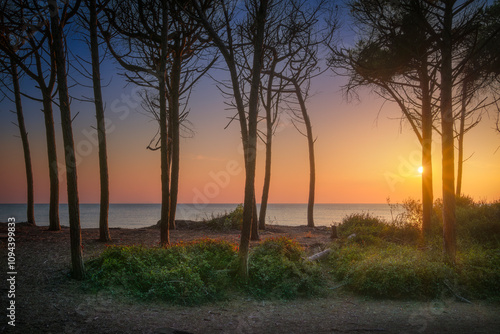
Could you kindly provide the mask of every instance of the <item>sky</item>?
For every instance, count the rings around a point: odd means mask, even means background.
[[[396,106],[383,100],[367,90],[361,92],[359,101],[347,102],[340,89],[346,80],[328,71],[313,81],[310,98],[307,103],[315,137],[316,173],[316,203],[385,203],[388,197],[393,204],[409,198],[421,199],[420,146],[408,123],[400,123],[401,113]],[[179,203],[242,203],[245,177],[239,124],[235,121],[225,128],[233,113],[224,103],[224,99],[211,78],[205,77],[196,86],[191,97],[189,119],[194,135],[181,140],[181,158]],[[111,83],[103,89],[106,105],[110,198],[111,203],[160,203],[161,196],[159,151],[154,152],[146,149],[157,128],[155,122],[142,111],[137,87],[126,84],[117,73],[121,72],[113,62],[107,61],[103,65],[102,81]],[[309,167],[307,141],[294,127],[285,111],[282,116],[274,139],[270,203],[306,203],[308,199]],[[493,201],[500,200],[500,134],[494,130],[497,112],[491,109],[479,125],[466,134],[464,155],[469,158],[464,165],[463,192],[477,200]],[[21,140],[15,123],[14,105],[5,99],[0,106],[0,203],[26,203],[26,181]],[[72,104],[73,128],[75,142],[80,203],[99,203],[99,188],[98,153],[93,105],[74,100]],[[43,116],[40,103],[23,98],[26,125],[29,135],[34,173],[35,203],[49,203],[48,165]],[[60,177],[60,202],[66,203],[66,190],[63,148],[59,110],[54,107]],[[434,197],[441,197],[441,161],[439,136],[434,132]],[[260,141],[257,159],[256,192],[259,203],[262,191],[265,153],[264,144]],[[75,86],[70,89],[70,94],[78,99],[91,94],[86,88]],[[22,90],[33,92],[33,82],[25,78],[21,82]]]

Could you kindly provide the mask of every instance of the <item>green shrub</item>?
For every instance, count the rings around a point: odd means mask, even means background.
[[[478,243],[492,247],[500,247],[500,201],[489,203],[478,201],[477,203],[471,198],[467,196],[456,197],[456,215],[457,237],[463,241],[469,241],[473,243]],[[439,199],[434,202],[434,208],[439,224],[442,230],[442,201]]]
[[[227,213],[213,217],[209,220],[205,220],[206,224],[211,228],[215,230],[220,230],[224,231],[236,229],[241,229],[242,225],[243,217],[243,205],[239,204],[234,210],[229,213]]]
[[[124,247],[109,247],[102,253],[100,257],[87,263],[90,280],[96,287],[104,287],[114,290],[118,289],[131,296],[149,300],[163,300],[177,304],[192,305],[224,298],[225,294],[231,287],[233,274],[236,270],[236,264],[237,255],[235,246],[227,242],[208,239],[204,239],[189,243],[181,243],[165,248],[147,248],[138,246]]]
[[[354,213],[350,215],[345,217],[342,222],[338,227],[338,232],[341,237],[347,237],[353,234],[361,236],[380,236],[384,228],[385,222],[378,218],[372,216],[368,213]]]
[[[457,270],[459,274],[457,282],[462,290],[467,296],[472,298],[489,299],[500,301],[500,249],[486,249],[478,245],[474,245],[463,251],[458,252],[458,263]]]
[[[457,206],[456,211],[457,234],[462,238],[471,238],[474,242],[486,243],[498,246],[500,243],[500,202],[492,203],[474,203],[467,206]]]
[[[356,213],[350,215],[343,219],[342,223],[338,227],[338,232],[341,237],[347,237],[353,235],[356,235],[351,238],[352,241],[365,245],[378,245],[385,241],[389,241],[403,244],[408,243],[416,243],[419,239],[420,233],[420,229],[416,223],[407,223],[401,220],[395,220],[394,222],[390,223],[366,213],[360,214]]]
[[[319,292],[324,283],[319,265],[307,261],[303,259],[304,253],[303,249],[297,242],[284,237],[268,239],[262,242],[253,249],[249,257],[249,281],[246,287],[247,291],[252,295],[258,298],[272,297],[288,299],[315,294]]]
[[[260,298],[283,298],[288,299],[317,293],[324,284],[321,270],[318,265],[304,260],[304,250],[297,242],[286,238],[273,238],[263,242],[253,248],[249,257],[249,281],[245,284],[240,284],[236,278],[236,270],[238,266],[237,246],[223,241],[204,239],[188,243],[181,243],[164,248],[147,248],[138,246],[126,247],[108,247],[99,258],[87,262],[90,281],[95,288],[104,288],[145,300],[160,300],[183,305],[194,305],[209,301],[219,300],[227,296],[227,292],[239,287],[251,295]]]
[[[331,273],[338,280],[345,281],[349,290],[368,296],[391,298],[411,298],[436,297],[442,292],[444,280],[453,276],[452,270],[440,261],[435,261],[424,253],[413,246],[403,246],[388,243],[385,247],[363,247],[354,244],[346,246],[331,254],[329,261],[332,269]]]

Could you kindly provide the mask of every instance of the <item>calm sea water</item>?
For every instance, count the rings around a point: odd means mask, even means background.
[[[353,213],[369,213],[373,215],[390,221],[399,211],[390,211],[388,204],[316,204],[314,212],[316,226],[327,226],[341,222],[344,217]],[[156,224],[160,216],[160,204],[111,204],[109,211],[109,227],[137,228],[150,226]],[[307,204],[269,204],[267,211],[267,223],[279,225],[286,225],[295,226],[307,224]],[[204,205],[186,204],[178,204],[176,219],[200,220],[235,210],[237,204],[208,204]],[[99,204],[80,204],[80,216],[82,228],[93,228],[98,227],[99,215]],[[0,221],[6,222],[9,217],[15,217],[17,222],[26,221],[26,204],[0,204]],[[35,216],[36,224],[40,226],[48,226],[49,204],[35,204]],[[68,209],[66,204],[60,204],[60,219],[61,225],[69,225]]]

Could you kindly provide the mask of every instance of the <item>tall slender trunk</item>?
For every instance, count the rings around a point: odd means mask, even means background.
[[[462,95],[460,117],[460,128],[458,136],[458,152],[457,165],[458,163],[457,173],[456,196],[460,196],[462,193],[463,164],[464,160],[464,147],[465,125],[467,105],[467,97],[468,83],[466,78],[462,85]]]
[[[314,140],[312,131],[312,127],[303,96],[300,87],[296,81],[293,81],[295,88],[296,95],[301,109],[302,115],[306,129],[306,132],[308,144],[309,160],[310,172],[309,193],[307,213],[307,227],[314,227],[314,215],[315,189],[315,165],[314,144]]]
[[[26,130],[21,100],[21,93],[19,84],[19,80],[17,68],[15,61],[11,56],[11,70],[15,99],[17,117],[23,149],[24,156],[27,187],[27,222],[32,225],[36,226],[34,214],[34,184],[30,150],[28,138],[28,134]]]
[[[252,241],[256,241],[260,240],[259,233],[259,229],[258,214],[256,200],[255,196],[254,195],[253,205],[252,220],[251,239]],[[255,195],[255,190],[254,193]]]
[[[179,102],[180,94],[180,86],[182,59],[180,41],[176,40],[176,47],[171,74],[171,94],[169,110],[169,124],[171,124],[171,133],[169,134],[172,145],[171,174],[170,197],[169,228],[175,228],[175,219],[177,203],[180,165],[180,106]]]
[[[265,170],[264,182],[261,203],[259,218],[259,227],[261,230],[265,230],[266,225],[265,221],[270,187],[271,174],[272,152],[273,121],[272,106],[272,92],[274,77],[274,73],[276,65],[276,57],[274,57],[274,60],[271,66],[267,89],[267,95],[265,108],[266,114],[266,147]]]
[[[109,201],[109,182],[107,156],[106,133],[106,129],[101,85],[100,70],[99,48],[97,30],[97,15],[96,0],[90,0],[89,8],[90,14],[90,44],[92,64],[92,76],[93,82],[94,100],[96,112],[99,152],[100,190],[100,205],[99,228],[100,234],[99,241],[111,241],[109,231],[108,223]]]
[[[255,182],[256,158],[257,127],[258,105],[258,97],[260,81],[260,76],[262,68],[263,47],[265,26],[268,8],[268,0],[260,0],[257,11],[255,14],[255,26],[256,32],[253,47],[254,52],[253,56],[251,84],[249,97],[248,114],[248,136],[246,142],[246,146],[244,140],[245,168],[245,191],[243,217],[243,223],[239,248],[239,275],[244,280],[248,280],[248,261],[249,245],[254,208],[255,196],[254,188]]]
[[[271,173],[272,151],[272,130],[271,113],[268,106],[266,109],[266,123],[267,127],[266,134],[266,148],[265,169],[265,173],[263,189],[259,217],[259,228],[264,231],[266,227],[266,215],[269,193],[270,187]]]
[[[441,108],[442,142],[442,171],[443,193],[443,224],[444,246],[445,256],[450,263],[455,263],[456,253],[456,228],[454,178],[454,131],[453,127],[454,123],[452,100],[453,75],[452,70],[452,39],[453,7],[454,1],[446,0],[444,6],[441,54],[442,58],[441,73]]]
[[[59,17],[57,0],[49,0],[48,3],[51,10],[51,29],[53,37],[53,50],[56,60],[57,78],[63,138],[65,149],[65,154],[67,185],[71,251],[72,267],[72,274],[75,279],[84,279],[85,272],[83,262],[81,236],[77,176],[76,162],[73,137],[72,128],[72,122],[66,72],[66,62],[61,24]]]
[[[170,207],[170,198],[169,194],[170,188],[170,169],[168,155],[167,111],[166,88],[166,61],[168,42],[168,6],[166,2],[161,1],[162,19],[161,44],[160,56],[159,83],[160,124],[161,178],[161,189],[162,193],[161,198],[160,238],[160,244],[165,245],[169,244],[169,227],[168,223]]]
[[[432,131],[433,119],[431,103],[431,99],[429,85],[430,80],[428,76],[427,67],[425,66],[420,72],[420,82],[422,97],[422,165],[423,169],[422,176],[422,207],[423,211],[422,224],[422,233],[425,239],[431,235],[432,222],[433,200],[433,182],[432,159]]]
[[[50,195],[49,212],[49,231],[57,231],[61,230],[59,215],[59,173],[56,146],[55,132],[53,114],[51,90],[47,88],[41,88],[43,99],[43,108],[45,127],[46,134],[47,152],[49,164]]]

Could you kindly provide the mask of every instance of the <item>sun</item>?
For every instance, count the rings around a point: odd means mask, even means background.
[[[421,166],[419,167],[418,168],[418,173],[421,174],[423,173],[423,167]]]

